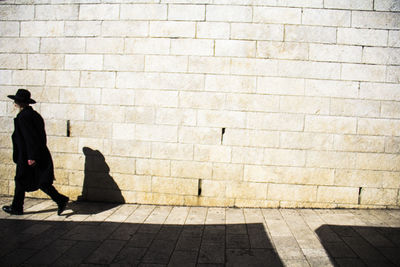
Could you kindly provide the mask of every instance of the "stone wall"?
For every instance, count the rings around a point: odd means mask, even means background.
[[[73,198],[114,201],[123,198],[128,203],[254,207],[400,207],[400,2],[396,0],[228,0],[6,0],[0,2],[0,193],[13,195],[13,167],[10,137],[16,112],[6,95],[15,93],[18,88],[28,88],[38,103],[34,107],[45,118],[49,144],[56,170],[56,187]],[[45,196],[39,192],[30,195]]]

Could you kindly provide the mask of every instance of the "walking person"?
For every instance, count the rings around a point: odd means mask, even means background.
[[[40,114],[33,109],[29,104],[36,104],[35,100],[31,99],[31,93],[27,90],[23,89],[19,89],[15,95],[9,95],[8,97],[14,100],[15,107],[20,110],[14,121],[14,133],[12,134],[13,152],[13,160],[16,164],[15,189],[13,201],[11,205],[2,207],[3,211],[15,215],[22,215],[25,193],[40,189],[48,195],[58,204],[58,216],[64,211],[70,198],[59,193],[53,186],[54,172],[52,158],[46,144],[46,137],[44,121]]]

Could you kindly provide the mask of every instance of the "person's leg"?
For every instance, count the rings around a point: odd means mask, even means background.
[[[15,181],[15,185],[14,196],[13,201],[11,207],[16,211],[23,211],[23,207],[24,203],[25,192],[23,188],[19,182],[17,181]]]
[[[60,214],[64,211],[69,200],[69,198],[59,193],[52,184],[43,184],[45,185],[40,185],[40,189],[44,192],[51,197],[51,199],[57,203],[58,207],[58,215],[62,215]]]

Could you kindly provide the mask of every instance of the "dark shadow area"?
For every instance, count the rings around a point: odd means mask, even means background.
[[[103,222],[42,221],[6,219],[1,219],[0,224],[0,266],[36,266],[40,265],[59,266],[77,266],[81,264],[98,264],[118,266],[139,266],[148,264],[153,266],[199,266],[211,264],[217,266],[284,266],[273,247],[262,224],[205,225],[170,225]]]
[[[322,244],[329,255],[332,263],[336,266],[384,266],[400,266],[400,228],[383,227],[353,226],[325,225],[315,230]]]
[[[83,185],[82,194],[79,198],[79,200],[86,201],[111,202],[109,203],[125,203],[125,201],[118,186],[110,175],[110,169],[108,165],[105,160],[105,158],[101,152],[97,150],[94,150],[88,147],[84,147],[83,152],[85,156],[85,160],[84,181]]]

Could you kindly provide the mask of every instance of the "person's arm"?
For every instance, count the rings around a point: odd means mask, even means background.
[[[21,131],[22,136],[25,142],[28,160],[28,165],[32,166],[33,165],[35,164],[38,158],[40,153],[39,152],[40,145],[37,131],[35,127],[34,128],[34,123],[32,117],[25,116],[21,116],[19,119],[19,127]]]

